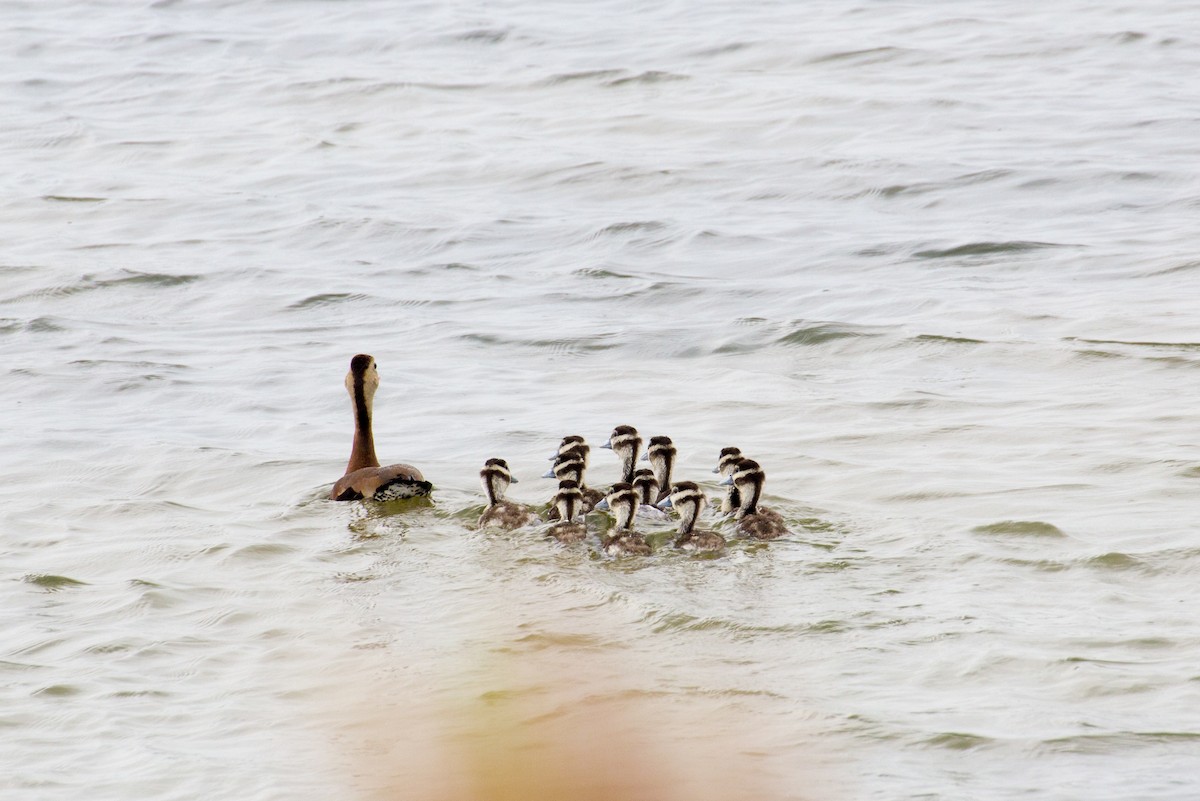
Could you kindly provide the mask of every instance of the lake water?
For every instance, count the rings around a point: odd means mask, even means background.
[[[1179,3],[678,3],[98,2],[14,0],[1,6],[0,383],[7,443],[0,456],[0,786],[6,799],[432,799],[568,797],[797,799],[1195,799],[1200,793],[1199,453],[1196,217],[1200,214],[1200,11]],[[767,501],[786,516],[794,535],[704,561],[663,550],[646,559],[610,559],[527,532],[479,533],[479,468],[487,457],[506,457],[520,480],[509,496],[534,505],[550,496],[546,457],[565,433],[592,441],[591,484],[616,480],[617,459],[598,447],[618,423],[676,440],[679,477],[707,483],[719,448],[736,444],[765,466]],[[437,486],[431,504],[377,506],[324,500],[349,455],[352,411],[341,381],[355,352],[379,359],[376,438],[382,460],[415,462]]]

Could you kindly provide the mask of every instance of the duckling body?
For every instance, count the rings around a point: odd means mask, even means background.
[[[587,447],[585,443],[582,447],[576,446],[562,452],[556,458],[554,464],[543,478],[555,478],[560,481],[569,480],[576,482],[580,491],[580,513],[589,513],[604,496],[601,491],[585,486],[584,475],[587,463]],[[558,510],[553,497],[550,502],[551,506],[549,513],[550,519],[558,519]]]
[[[740,534],[760,540],[771,540],[789,533],[781,515],[774,511],[758,505],[765,480],[765,474],[757,462],[743,458],[737,464],[732,475],[727,480],[737,487],[741,498],[741,503],[737,512],[737,528]]]
[[[480,475],[485,494],[488,499],[488,507],[478,520],[478,528],[496,527],[510,530],[527,525],[536,521],[538,517],[531,509],[505,499],[504,495],[510,483],[517,483],[517,479],[513,477],[505,460],[495,458],[488,459]]]
[[[561,522],[556,523],[548,529],[547,535],[563,543],[573,543],[583,541],[586,537],[586,527],[584,523],[576,520],[581,499],[581,492],[577,482],[570,480],[562,480],[559,484],[559,488],[554,497],[553,502]]]
[[[375,452],[372,423],[373,398],[380,382],[375,359],[368,354],[358,354],[352,358],[350,368],[345,379],[345,386],[353,401],[355,429],[351,455],[344,474],[334,485],[329,496],[333,501],[366,500],[386,501],[428,495],[432,488],[417,468],[408,464],[394,464],[381,467]]]
[[[696,530],[695,525],[701,510],[708,501],[698,485],[693,482],[679,482],[672,486],[669,496],[661,502],[665,506],[675,509],[680,516],[678,535],[674,543],[675,548],[701,553],[718,553],[726,547],[726,540],[719,533],[709,530]]]
[[[626,482],[617,482],[598,506],[598,510],[609,510],[617,517],[611,535],[603,536],[601,542],[602,550],[611,556],[632,555],[650,555],[651,549],[644,537],[633,529],[633,519],[638,502],[637,495],[632,485]]]

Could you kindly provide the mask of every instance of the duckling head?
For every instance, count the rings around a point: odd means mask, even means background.
[[[653,471],[649,469],[643,468],[636,471],[632,484],[641,503],[646,504],[654,504],[659,492],[659,482]]]
[[[553,466],[543,476],[544,478],[571,479],[582,485],[584,471],[586,467],[586,453],[577,446],[559,454],[556,458]]]
[[[735,447],[726,447],[721,450],[719,455],[718,464],[711,472],[726,476],[743,456],[739,448]]]
[[[605,498],[597,505],[596,509],[610,511],[616,516],[616,529],[631,529],[633,517],[638,504],[638,497],[633,485],[627,482],[618,482],[612,486]]]
[[[502,500],[508,487],[512,483],[518,483],[517,479],[513,477],[506,461],[499,458],[490,458],[485,463],[484,468],[479,472],[484,492],[488,498],[489,504],[493,505]]]

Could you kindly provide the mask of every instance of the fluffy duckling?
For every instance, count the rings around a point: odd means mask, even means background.
[[[626,482],[617,482],[606,496],[597,506],[597,510],[610,511],[615,515],[616,521],[611,535],[602,537],[602,549],[610,555],[615,556],[627,554],[648,555],[652,552],[643,536],[633,530],[633,519],[638,503],[638,496],[632,485]]]
[[[559,488],[554,497],[553,502],[561,521],[555,524],[547,531],[547,535],[563,543],[573,543],[583,541],[586,536],[586,528],[584,522],[574,520],[580,513],[579,507],[581,498],[581,492],[577,482],[570,480],[564,480],[559,482]]]
[[[669,496],[659,503],[664,508],[674,508],[680,516],[678,536],[674,543],[676,548],[707,553],[719,552],[725,548],[726,542],[720,534],[709,530],[696,530],[695,525],[701,510],[708,501],[697,483],[684,481],[672,486]]]
[[[632,484],[639,501],[636,513],[638,517],[657,520],[665,520],[670,516],[655,505],[660,496],[658,480],[651,469],[642,468],[636,471]]]
[[[609,439],[602,447],[611,450],[622,460],[622,482],[631,484],[635,474],[635,464],[643,441],[634,427],[626,425],[622,425],[615,427]]]
[[[782,517],[777,513],[759,505],[765,478],[765,474],[757,462],[743,457],[737,464],[732,475],[723,484],[732,483],[738,490],[741,497],[741,502],[737,512],[737,525],[739,533],[762,540],[775,539],[788,533]]]
[[[367,354],[357,354],[352,358],[349,370],[345,378],[345,386],[353,402],[355,429],[351,455],[344,474],[334,485],[329,497],[336,501],[363,500],[386,501],[428,495],[432,488],[417,468],[407,464],[394,464],[381,467],[375,452],[372,424],[373,398],[380,382],[375,359]]]
[[[488,507],[478,520],[478,528],[497,527],[511,530],[527,525],[537,520],[537,516],[532,510],[503,498],[510,483],[519,483],[513,476],[505,460],[498,458],[492,458],[487,460],[479,475],[488,501]]]
[[[642,461],[649,461],[658,482],[658,496],[651,503],[657,503],[670,496],[671,475],[677,452],[670,437],[664,436],[655,436],[650,439],[646,454],[642,457]]]
[[[572,480],[577,483],[581,492],[581,502],[580,513],[589,513],[604,496],[602,492],[596,489],[587,487],[584,481],[584,474],[587,463],[587,447],[585,443],[582,447],[577,445],[561,453],[557,457],[553,466],[544,474],[542,478],[555,478],[559,480]],[[551,500],[550,519],[557,519],[557,512]]]
[[[725,477],[731,475],[738,461],[744,457],[738,447],[726,447],[720,451],[718,463],[712,472]],[[727,493],[721,504],[721,512],[726,515],[736,511],[740,504],[740,494],[735,484],[729,483]]]

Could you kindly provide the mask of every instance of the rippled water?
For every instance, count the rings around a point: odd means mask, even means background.
[[[1199,15],[1177,3],[956,3],[396,4],[380,2],[83,3],[4,3],[0,320],[4,404],[0,784],[7,798],[169,799],[470,798],[512,781],[549,798],[584,783],[627,797],[866,799],[1193,799],[1200,790],[1200,626],[1196,623],[1199,341],[1195,326]],[[766,466],[768,500],[788,517],[795,536],[702,561],[663,551],[646,560],[613,560],[543,541],[536,532],[476,533],[479,465],[503,455],[519,476],[515,499],[543,503],[545,457],[563,433],[583,433],[597,446],[618,423],[676,439],[682,476],[708,482],[718,449],[735,443]],[[434,504],[383,507],[323,500],[348,455],[352,412],[341,383],[351,354],[379,358],[376,436],[382,459],[414,461],[437,486]],[[616,459],[593,453],[593,484],[616,479]]]

